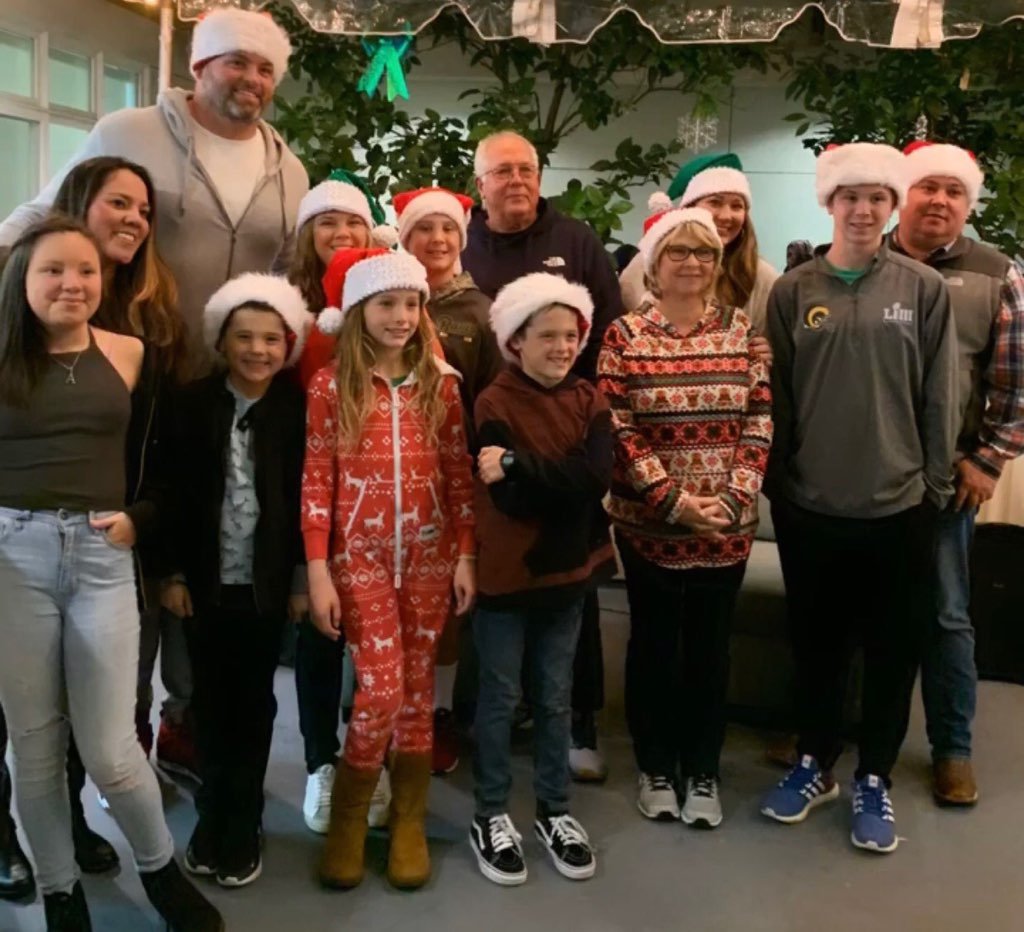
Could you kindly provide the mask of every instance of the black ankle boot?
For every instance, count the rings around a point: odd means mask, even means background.
[[[35,891],[35,882],[31,866],[20,846],[13,824],[11,822],[7,828],[0,828],[0,900],[17,900],[33,896]],[[4,818],[0,813],[0,819]]]
[[[90,828],[86,822],[80,800],[72,799],[72,835],[76,862],[83,873],[92,874],[104,873],[112,870],[119,865],[119,856],[111,844],[104,838]]]
[[[140,874],[142,883],[149,900],[166,922],[168,932],[224,932],[225,924],[219,912],[192,884],[183,874],[173,859],[161,870]]]
[[[0,900],[17,900],[34,895],[35,884],[31,866],[19,844],[15,826],[10,813],[10,777],[0,758]]]
[[[85,784],[86,772],[73,737],[68,748],[66,771],[72,819],[72,833],[76,862],[83,873],[92,874],[105,873],[119,866],[119,857],[111,844],[101,836],[90,829],[86,822],[81,796]]]
[[[80,882],[76,882],[71,894],[60,893],[50,894],[43,896],[47,932],[93,932],[83,889]]]

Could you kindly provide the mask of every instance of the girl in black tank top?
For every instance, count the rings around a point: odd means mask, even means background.
[[[147,895],[173,930],[222,931],[220,914],[186,881],[173,859],[174,845],[163,816],[160,789],[135,739],[134,710],[139,630],[131,547],[121,537],[130,521],[124,513],[125,477],[124,441],[130,414],[130,396],[142,362],[142,344],[134,338],[91,330],[90,322],[101,301],[102,281],[98,243],[79,222],[55,214],[27,231],[14,246],[0,282],[0,593],[0,698],[9,726],[22,824],[35,852],[48,929],[89,929],[88,911],[73,854],[71,813],[64,785],[64,757],[72,722],[84,763],[133,850]]]

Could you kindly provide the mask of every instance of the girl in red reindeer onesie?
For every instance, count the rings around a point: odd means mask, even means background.
[[[321,882],[330,887],[351,888],[362,880],[368,807],[389,746],[392,750],[389,879],[398,887],[418,887],[427,881],[431,869],[423,825],[431,765],[434,669],[437,641],[449,612],[453,586],[459,614],[469,609],[475,591],[472,482],[455,371],[431,351],[431,333],[424,305],[429,293],[425,270],[411,255],[376,249],[340,249],[324,279],[328,301],[339,306],[320,313],[318,327],[339,329],[337,359],[314,376],[308,388],[307,442],[302,495],[302,524],[309,567],[310,598],[314,624],[329,638],[343,633],[351,648],[357,681],[354,710],[333,788],[330,827],[320,870]]]

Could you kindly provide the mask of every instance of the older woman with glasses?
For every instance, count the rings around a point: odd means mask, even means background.
[[[719,758],[724,737],[731,620],[757,521],[757,501],[771,440],[770,395],[765,361],[750,353],[751,322],[744,312],[714,299],[724,249],[711,214],[702,208],[671,209],[649,219],[639,246],[652,303],[615,321],[607,331],[598,364],[599,386],[610,401],[617,451],[609,508],[625,573],[632,625],[626,663],[626,711],[639,771],[638,809],[648,818],[713,828],[723,820],[719,796]],[[686,787],[681,813],[676,786]]]

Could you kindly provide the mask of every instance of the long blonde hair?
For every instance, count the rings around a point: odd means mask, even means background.
[[[374,342],[365,325],[365,300],[348,309],[339,334],[335,359],[338,400],[338,440],[340,448],[350,452],[357,449],[365,425],[375,401],[372,372],[376,361]],[[403,349],[403,361],[416,378],[412,404],[424,420],[428,445],[435,444],[448,410],[441,393],[442,372],[432,350],[432,331],[425,305],[421,298],[419,321],[415,331]]]

